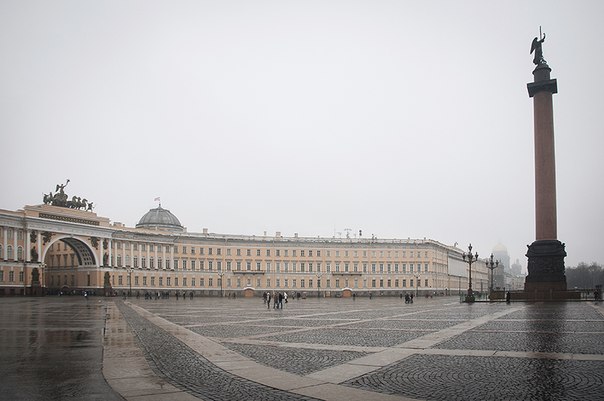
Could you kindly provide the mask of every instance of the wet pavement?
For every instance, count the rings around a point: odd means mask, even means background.
[[[108,385],[102,373],[103,346],[102,341],[106,310],[106,303],[104,299],[86,300],[82,297],[63,297],[28,298],[0,298],[0,400],[120,400],[124,399]]]
[[[604,306],[587,302],[565,303],[493,303],[459,304],[455,298],[418,299],[410,306],[396,298],[320,299],[290,300],[283,310],[267,309],[260,299],[199,298],[191,300],[113,300],[47,297],[42,299],[0,298],[2,326],[0,384],[13,399],[121,399],[119,394],[128,400],[301,400],[314,399],[337,400],[604,400]]]

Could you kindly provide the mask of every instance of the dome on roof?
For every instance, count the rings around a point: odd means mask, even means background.
[[[184,229],[177,217],[168,210],[164,209],[160,206],[149,210],[140,220],[136,225],[136,228],[143,228],[176,231],[184,231]]]
[[[494,246],[492,252],[495,253],[507,253],[507,249],[503,244],[499,243],[498,244]]]

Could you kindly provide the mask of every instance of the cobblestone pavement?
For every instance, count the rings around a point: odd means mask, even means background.
[[[174,337],[142,317],[123,304],[119,303],[120,310],[131,326],[147,356],[152,362],[158,373],[165,376],[172,384],[206,400],[311,400],[312,398],[304,397],[272,388],[240,378],[215,366]]]
[[[423,355],[414,355],[400,362],[388,366],[372,374],[363,376],[347,382],[347,385],[371,388],[376,391],[407,395],[421,399],[446,400],[594,400],[603,398],[604,368],[604,361],[587,361],[494,357]]]
[[[418,299],[414,304],[406,305],[397,298],[357,299],[309,299],[289,302],[283,310],[267,309],[259,299],[225,300],[202,298],[188,301],[132,301],[152,315],[217,342],[262,366],[293,374],[301,380],[314,379],[333,384],[344,394],[351,389],[368,391],[360,400],[387,394],[404,399],[441,400],[585,400],[604,399],[604,316],[602,307],[587,303],[494,303],[459,304],[454,298]],[[237,372],[225,372],[124,305],[123,312],[158,371],[178,387],[205,399],[242,399],[267,392],[278,399],[304,399],[300,394],[277,390],[280,386],[255,388],[253,381],[237,377]],[[198,379],[204,376],[219,384],[211,396]],[[336,393],[315,396],[321,399],[350,399]],[[224,393],[225,388],[242,386],[243,390],[228,394]]]

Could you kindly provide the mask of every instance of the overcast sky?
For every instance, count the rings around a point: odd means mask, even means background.
[[[499,242],[506,246],[513,262],[516,258],[526,267],[526,246],[535,240],[532,102],[525,85],[533,79],[530,46],[541,25],[547,37],[542,49],[560,91],[554,98],[558,201],[558,238],[567,245],[567,266],[594,261],[603,263],[604,128],[604,80],[599,76],[604,65],[604,2],[600,1],[171,1],[52,1],[0,0],[0,123],[2,170],[0,208],[14,210],[42,202],[42,196],[70,178],[66,193],[94,201],[98,214],[133,227],[144,213],[157,206],[156,197],[193,233],[206,227],[212,232],[230,234],[274,234],[328,237],[346,235],[346,229],[381,238],[429,238],[465,249],[470,241],[482,258]]]

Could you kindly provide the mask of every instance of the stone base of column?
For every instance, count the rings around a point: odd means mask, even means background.
[[[528,251],[526,255],[528,258],[528,275],[525,280],[525,291],[530,292],[534,292],[567,291],[564,261],[566,254],[564,244],[557,240],[537,240],[528,246]]]

